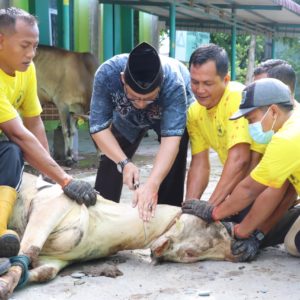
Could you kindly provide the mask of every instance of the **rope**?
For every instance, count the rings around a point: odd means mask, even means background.
[[[10,262],[12,266],[20,266],[22,269],[22,274],[17,286],[17,288],[21,288],[25,286],[27,284],[29,277],[29,272],[28,267],[30,263],[30,260],[28,256],[24,255],[18,255],[20,256],[15,256],[10,258]]]

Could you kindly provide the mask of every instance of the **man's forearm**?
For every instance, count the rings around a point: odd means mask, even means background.
[[[209,173],[210,173],[209,169],[205,168],[201,169],[197,169],[192,167],[189,170],[187,178],[186,196],[186,200],[191,199],[200,199],[208,184],[209,180]]]
[[[288,182],[288,187],[282,199],[282,200],[275,210],[263,223],[259,225],[258,229],[262,231],[265,234],[269,232],[278,222],[284,215],[287,211],[295,202],[297,198],[297,193],[294,188],[292,184]],[[281,189],[285,189],[284,185]]]
[[[228,156],[223,169],[221,177],[216,187],[209,200],[210,203],[217,206],[218,205],[225,200],[226,197],[231,194],[234,189],[238,183],[242,181],[246,175],[249,164],[250,159],[250,155],[249,144],[242,143],[234,146],[229,150]]]
[[[238,184],[240,182],[243,180],[246,174],[247,170],[247,166],[241,166],[241,165],[237,163],[235,164],[230,166],[226,166],[223,170],[221,177],[216,187],[209,200],[209,202],[215,205],[218,205],[225,200],[226,197],[231,194],[234,189]]]
[[[33,167],[42,173],[46,175],[55,181],[62,186],[66,183],[67,180],[72,177],[66,174],[63,170],[52,158],[49,153],[42,145],[33,134],[30,133],[21,139],[18,137],[11,137],[11,140],[17,144],[21,149],[23,151],[25,160]]]
[[[98,148],[108,157],[112,160],[117,163],[120,161],[125,159],[126,157],[125,153],[123,151],[120,146],[118,142],[112,133],[110,128],[101,131],[94,134],[92,134],[92,137],[95,142],[96,143]]]
[[[238,213],[242,210],[247,207],[254,202],[257,197],[261,194],[264,189],[267,187],[256,182],[248,175],[234,190],[231,195],[226,198],[220,205],[215,208],[214,213],[214,218],[220,220]]]
[[[49,146],[47,138],[45,131],[44,125],[40,116],[36,116],[38,117],[24,118],[23,121],[25,126],[31,133],[35,135],[35,136],[46,150],[49,154],[50,153],[49,148]]]

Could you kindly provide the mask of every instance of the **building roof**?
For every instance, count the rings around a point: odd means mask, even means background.
[[[127,5],[135,9],[149,13],[158,16],[160,20],[166,21],[167,27],[169,23],[169,10],[170,4],[176,4],[176,26],[177,30],[183,29],[186,30],[216,32],[226,32],[230,31],[235,21],[237,33],[252,33],[268,35],[272,37],[286,36],[291,37],[300,37],[300,5],[291,0],[252,0],[248,1],[238,0],[215,0],[211,1],[193,0],[170,1],[152,0],[143,1],[137,0],[127,1],[99,0],[100,3],[122,4]]]

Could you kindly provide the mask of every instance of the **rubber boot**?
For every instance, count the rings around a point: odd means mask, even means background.
[[[20,241],[18,235],[15,231],[9,230],[7,228],[8,221],[11,215],[17,196],[16,190],[8,186],[0,186],[0,257],[9,257],[18,255],[20,247]]]

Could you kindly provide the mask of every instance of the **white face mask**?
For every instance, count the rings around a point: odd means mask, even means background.
[[[274,132],[273,128],[277,119],[277,115],[273,122],[272,126],[270,130],[265,132],[263,131],[262,122],[269,111],[270,107],[269,107],[267,111],[264,115],[260,121],[250,124],[249,125],[249,132],[251,136],[256,143],[263,144],[267,144],[271,141],[273,134],[274,136]]]

